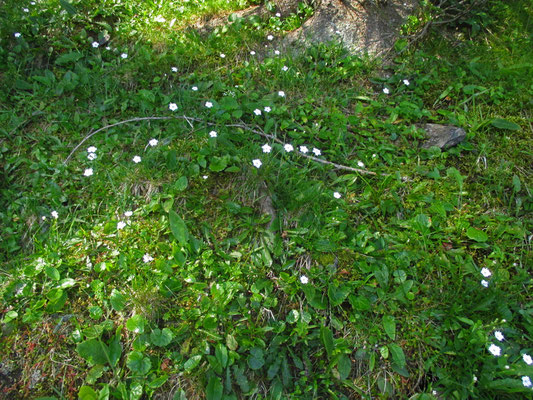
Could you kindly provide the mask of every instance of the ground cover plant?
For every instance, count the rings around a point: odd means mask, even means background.
[[[271,3],[268,17],[239,18],[230,13],[259,3],[253,1],[151,2],[110,0],[71,1],[4,2],[0,14],[0,202],[0,325],[0,398],[83,399],[309,399],[314,398],[511,399],[532,397],[533,341],[531,197],[533,65],[531,61],[532,7],[528,1],[484,2],[440,30],[425,29],[438,10],[428,1],[406,25],[393,59],[386,64],[362,55],[349,55],[339,43],[321,44],[293,54],[278,45],[284,34],[300,26],[313,12],[313,3],[301,3],[295,13],[282,17]],[[453,124],[467,130],[467,140],[449,150],[422,149],[425,122]],[[202,35],[189,27],[212,16],[227,16],[228,23]]]

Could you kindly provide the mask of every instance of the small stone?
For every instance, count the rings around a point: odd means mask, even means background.
[[[422,145],[423,148],[428,149],[434,146],[438,147],[443,150],[444,150],[457,145],[463,141],[466,137],[466,133],[464,129],[452,125],[430,124],[425,124],[423,127],[426,133],[427,139]]]

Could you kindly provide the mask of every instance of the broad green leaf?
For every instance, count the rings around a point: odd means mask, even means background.
[[[81,400],[98,400],[98,395],[96,391],[90,387],[88,386],[82,386],[79,391],[78,394],[78,399]]]
[[[327,327],[323,326],[321,326],[320,331],[320,337],[328,355],[331,358],[332,355],[335,347],[333,334],[331,330]]]
[[[186,394],[184,390],[182,389],[178,389],[176,393],[174,395],[172,399],[173,400],[187,400]]]
[[[394,343],[388,344],[388,348],[392,356],[392,361],[401,368],[405,367],[406,363],[406,361],[404,353],[400,346]]]
[[[7,323],[13,320],[18,317],[18,313],[15,311],[11,310],[6,313],[2,321],[3,323]]]
[[[393,340],[395,340],[396,336],[396,324],[395,319],[393,316],[387,315],[385,316],[384,316],[382,321],[384,329],[387,335]]]
[[[103,314],[103,310],[98,306],[89,306],[88,309],[90,316],[92,319],[97,320],[101,318]]]
[[[130,395],[128,400],[139,400],[141,397],[143,393],[143,387],[141,383],[139,382],[133,382],[130,387]]]
[[[351,371],[351,361],[348,355],[346,354],[342,354],[339,359],[337,365],[337,367],[339,374],[341,380],[346,380],[348,377]]]
[[[209,165],[209,169],[214,172],[219,172],[224,170],[227,166],[227,158],[225,157],[220,157],[214,156],[211,161]]]
[[[480,230],[470,227],[467,231],[466,233],[469,239],[476,240],[474,241],[481,242],[486,242],[488,239],[488,235],[484,232]]]
[[[86,378],[86,382],[89,384],[95,384],[98,379],[102,376],[105,369],[107,368],[100,364],[97,364],[91,368],[87,374]]]
[[[126,364],[131,371],[137,374],[141,375],[145,375],[150,371],[151,367],[151,362],[149,358],[144,356],[141,352],[135,351],[131,351],[128,355]]]
[[[59,0],[61,6],[66,12],[72,16],[76,14],[77,13],[77,9],[69,2],[65,0]]]
[[[371,306],[371,304],[367,297],[361,295],[359,296],[353,296],[349,295],[349,301],[353,308],[358,311],[366,311],[370,310]]]
[[[110,343],[109,344],[109,359],[111,366],[115,367],[117,364],[122,354],[122,345],[120,341],[121,335],[120,337],[120,333],[116,333],[118,334],[114,335]]]
[[[126,323],[126,328],[131,331],[135,333],[143,333],[144,331],[145,321],[143,316],[139,315],[135,315],[128,319]]]
[[[234,365],[233,366],[233,373],[238,385],[243,393],[247,393],[250,389],[250,387],[249,382],[247,378],[244,374],[244,370],[241,366],[240,369],[236,364]]]
[[[150,382],[148,383],[148,387],[152,389],[155,389],[161,387],[168,379],[169,378],[168,375],[163,375],[154,379]]]
[[[290,323],[294,323],[298,321],[299,317],[299,312],[296,310],[291,310],[287,316],[286,320]]]
[[[51,279],[57,281],[60,279],[60,274],[58,270],[54,267],[50,266],[45,266],[44,270],[47,276]]]
[[[226,344],[229,349],[233,351],[236,351],[238,347],[239,346],[237,341],[233,335],[228,334],[226,337]]]
[[[108,348],[104,343],[99,340],[95,339],[89,339],[77,345],[76,350],[80,356],[92,364],[106,364],[108,361]]]
[[[156,346],[162,347],[166,346],[171,342],[173,338],[173,334],[171,330],[168,328],[163,328],[162,330],[158,329],[154,329],[151,333],[150,336],[150,342]]]
[[[209,380],[206,390],[206,396],[207,400],[221,400],[222,398],[223,391],[223,387],[221,382],[219,378],[215,376],[212,376]]]
[[[227,366],[228,362],[228,353],[227,349],[222,343],[218,343],[216,347],[215,348],[215,354],[216,358],[222,367],[224,368]]]
[[[180,244],[183,245],[187,244],[189,239],[189,235],[187,227],[183,220],[174,210],[170,210],[169,215],[170,227],[173,234]]]
[[[349,287],[343,285],[339,286],[336,286],[332,284],[331,283],[328,287],[328,295],[330,302],[332,306],[337,306],[343,303],[345,299],[346,299],[350,292],[350,291]]]
[[[200,363],[202,356],[200,355],[196,355],[194,356],[193,356],[188,360],[184,363],[184,368],[186,372],[190,372],[191,371]]]
[[[124,309],[126,302],[126,296],[116,289],[113,289],[110,296],[110,302],[113,309],[118,312],[122,311]]]
[[[66,64],[71,62],[75,62],[82,58],[84,54],[77,52],[71,52],[62,55],[56,59],[56,64],[61,65]]]
[[[181,176],[176,182],[175,186],[176,190],[181,191],[185,190],[188,186],[188,180],[186,176]]]
[[[253,370],[257,370],[261,368],[264,364],[265,362],[264,358],[263,351],[261,348],[255,347],[251,349],[250,350],[250,354],[247,361],[248,362],[248,366]]]
[[[490,121],[491,125],[499,129],[506,130],[516,131],[520,130],[520,126],[515,123],[512,122],[504,119],[496,118]]]

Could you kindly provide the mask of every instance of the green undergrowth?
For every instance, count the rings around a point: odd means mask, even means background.
[[[495,1],[465,25],[446,32],[433,32],[415,47],[398,42],[399,55],[388,64],[344,52],[340,43],[321,44],[295,54],[280,50],[280,38],[312,15],[311,3],[302,3],[295,14],[279,17],[271,4],[268,17],[238,18],[230,12],[255,5],[256,1],[127,2],[117,1],[15,3],[4,5],[0,18],[0,156],[1,294],[0,392],[5,398],[168,399],[469,398],[515,399],[531,397],[533,314],[531,299],[531,190],[532,130],[531,5],[524,1],[507,5]],[[452,124],[466,129],[466,139],[453,149],[422,148],[425,123]],[[218,15],[228,16],[228,25],[198,34],[188,26]]]

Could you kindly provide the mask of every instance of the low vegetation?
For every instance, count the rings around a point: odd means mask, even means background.
[[[530,1],[488,2],[465,17],[426,31],[416,41],[398,40],[396,57],[385,64],[364,56],[347,54],[340,43],[320,44],[295,55],[279,47],[280,39],[314,12],[310,4],[302,3],[296,13],[282,18],[272,6],[270,17],[241,19],[229,13],[259,2],[217,0],[172,2],[63,1],[9,2],[0,7],[0,227],[0,324],[0,397],[55,399],[309,399],[313,398],[514,399],[532,396],[533,340],[531,196],[533,66],[531,58],[532,8]],[[459,125],[468,133],[465,141],[451,149],[421,148],[426,122]],[[228,23],[202,35],[188,27],[215,15],[229,15]],[[435,10],[427,4],[418,18],[410,18],[404,33],[420,32]]]

